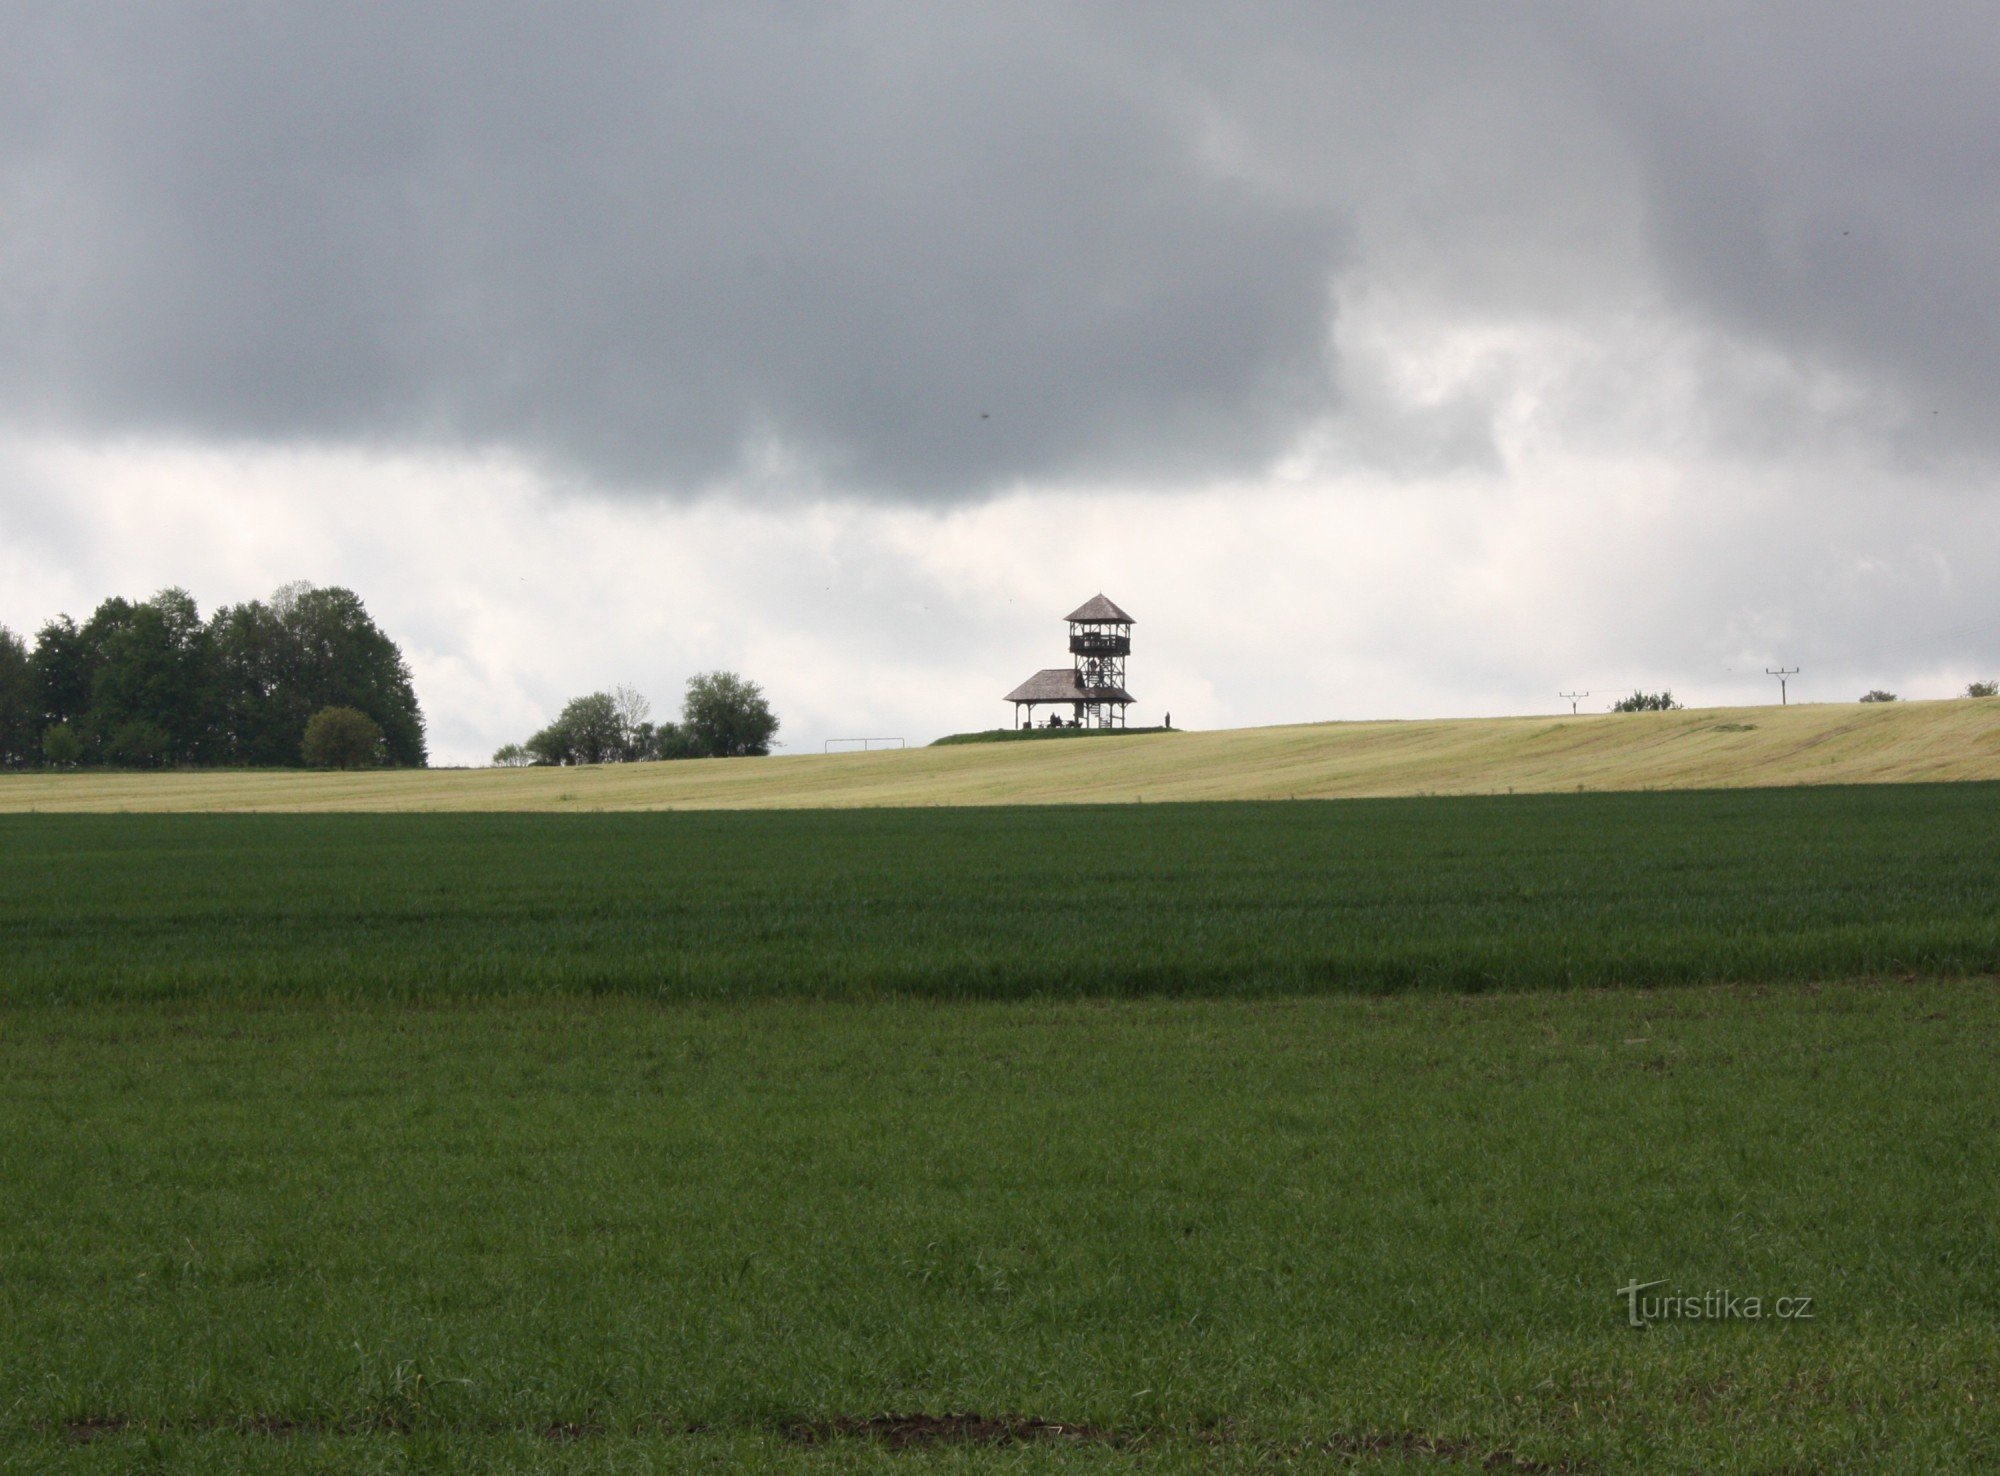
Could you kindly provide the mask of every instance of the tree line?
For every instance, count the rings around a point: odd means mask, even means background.
[[[1670,690],[1651,694],[1640,690],[1612,705],[1611,712],[1671,711],[1681,710],[1684,705],[1674,698]],[[2000,694],[2000,682],[1988,681],[1974,681],[1967,686],[1961,696],[1969,698],[1993,697]],[[1901,701],[1897,694],[1881,689],[1873,689],[1857,699],[1862,703],[1877,703]]]
[[[650,722],[650,701],[627,686],[570,700],[552,723],[521,743],[505,745],[494,754],[493,763],[503,767],[576,765],[714,757],[767,756],[779,724],[759,686],[732,672],[720,671],[694,675],[687,684],[679,721]]]
[[[62,614],[42,625],[32,646],[0,626],[0,767],[300,766],[303,762],[423,766],[427,760],[424,721],[403,656],[350,589],[294,583],[263,600],[220,607],[204,622],[187,590],[170,587],[141,602],[108,598],[81,624]]]

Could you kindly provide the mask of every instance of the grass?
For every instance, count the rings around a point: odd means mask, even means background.
[[[150,774],[0,774],[0,811],[272,811],[778,809],[1186,801],[1744,787],[2000,779],[2000,699],[1471,720],[1343,723],[1215,732],[1109,736],[1090,743],[990,743],[859,753],[553,769],[339,773],[257,771]]]
[[[436,1000],[466,994],[619,992],[666,998],[1280,994],[1431,988],[1479,989],[2000,971],[2000,785],[1915,785],[1791,790],[1274,804],[654,815],[4,817],[0,828],[0,1003],[201,997]]]
[[[1430,800],[609,815],[19,815],[0,818],[0,1472],[965,1471],[1974,1471],[2000,1465],[2000,1181],[1992,1172],[2000,1018],[2000,784],[1914,784]],[[1764,1317],[1628,1323],[1619,1287],[1658,1280],[1651,1292],[1762,1298]],[[1810,1297],[1810,1318],[1776,1317],[1776,1298]]]
[[[1049,740],[1054,739],[1126,737],[1175,731],[1162,727],[1098,728],[1081,728],[1075,727],[1049,728],[1045,727],[1017,728],[995,729],[949,735],[933,741],[931,748],[971,744]]]
[[[2000,1462],[2000,1183],[1991,1172],[2000,999],[1989,983],[1264,1000],[658,1004],[629,999],[480,1000],[421,1007],[213,1004],[0,1009],[0,1464],[19,1471],[1251,1470],[1950,1471]],[[1627,1325],[1618,1287],[1658,1277],[1678,1291],[1812,1297],[1811,1319]],[[893,1432],[965,1428],[868,1420],[971,1412],[1022,1443],[889,1450]],[[1034,1419],[1085,1431],[1035,1440]]]

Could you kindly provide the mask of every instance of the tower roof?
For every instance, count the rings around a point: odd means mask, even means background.
[[[1137,623],[1129,615],[1100,592],[1065,618],[1068,623],[1114,623],[1130,625]]]

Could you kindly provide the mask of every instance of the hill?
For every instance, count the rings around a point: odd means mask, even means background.
[[[357,811],[747,809],[1127,802],[1695,788],[2000,779],[2000,700],[1961,699],[1926,703],[1812,705],[1524,718],[1354,722],[1104,738],[1090,743],[996,743],[845,754],[545,769],[331,773],[254,771],[138,774],[21,774],[0,776],[0,811]]]
[[[1174,730],[1156,726],[1148,727],[1116,728],[1042,727],[992,729],[948,735],[934,740],[930,747],[940,747],[984,743],[1081,739],[1106,739],[1169,732]]]

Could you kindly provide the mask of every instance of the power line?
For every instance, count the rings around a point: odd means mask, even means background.
[[[1786,668],[1781,666],[1777,668],[1766,668],[1766,674],[1776,676],[1780,679],[1781,687],[1781,706],[1788,705],[1787,679],[1790,675],[1799,673],[1800,669],[1796,667]]]
[[[1588,690],[1579,692],[1560,692],[1559,696],[1572,702],[1572,715],[1577,715],[1577,700],[1592,695]]]

